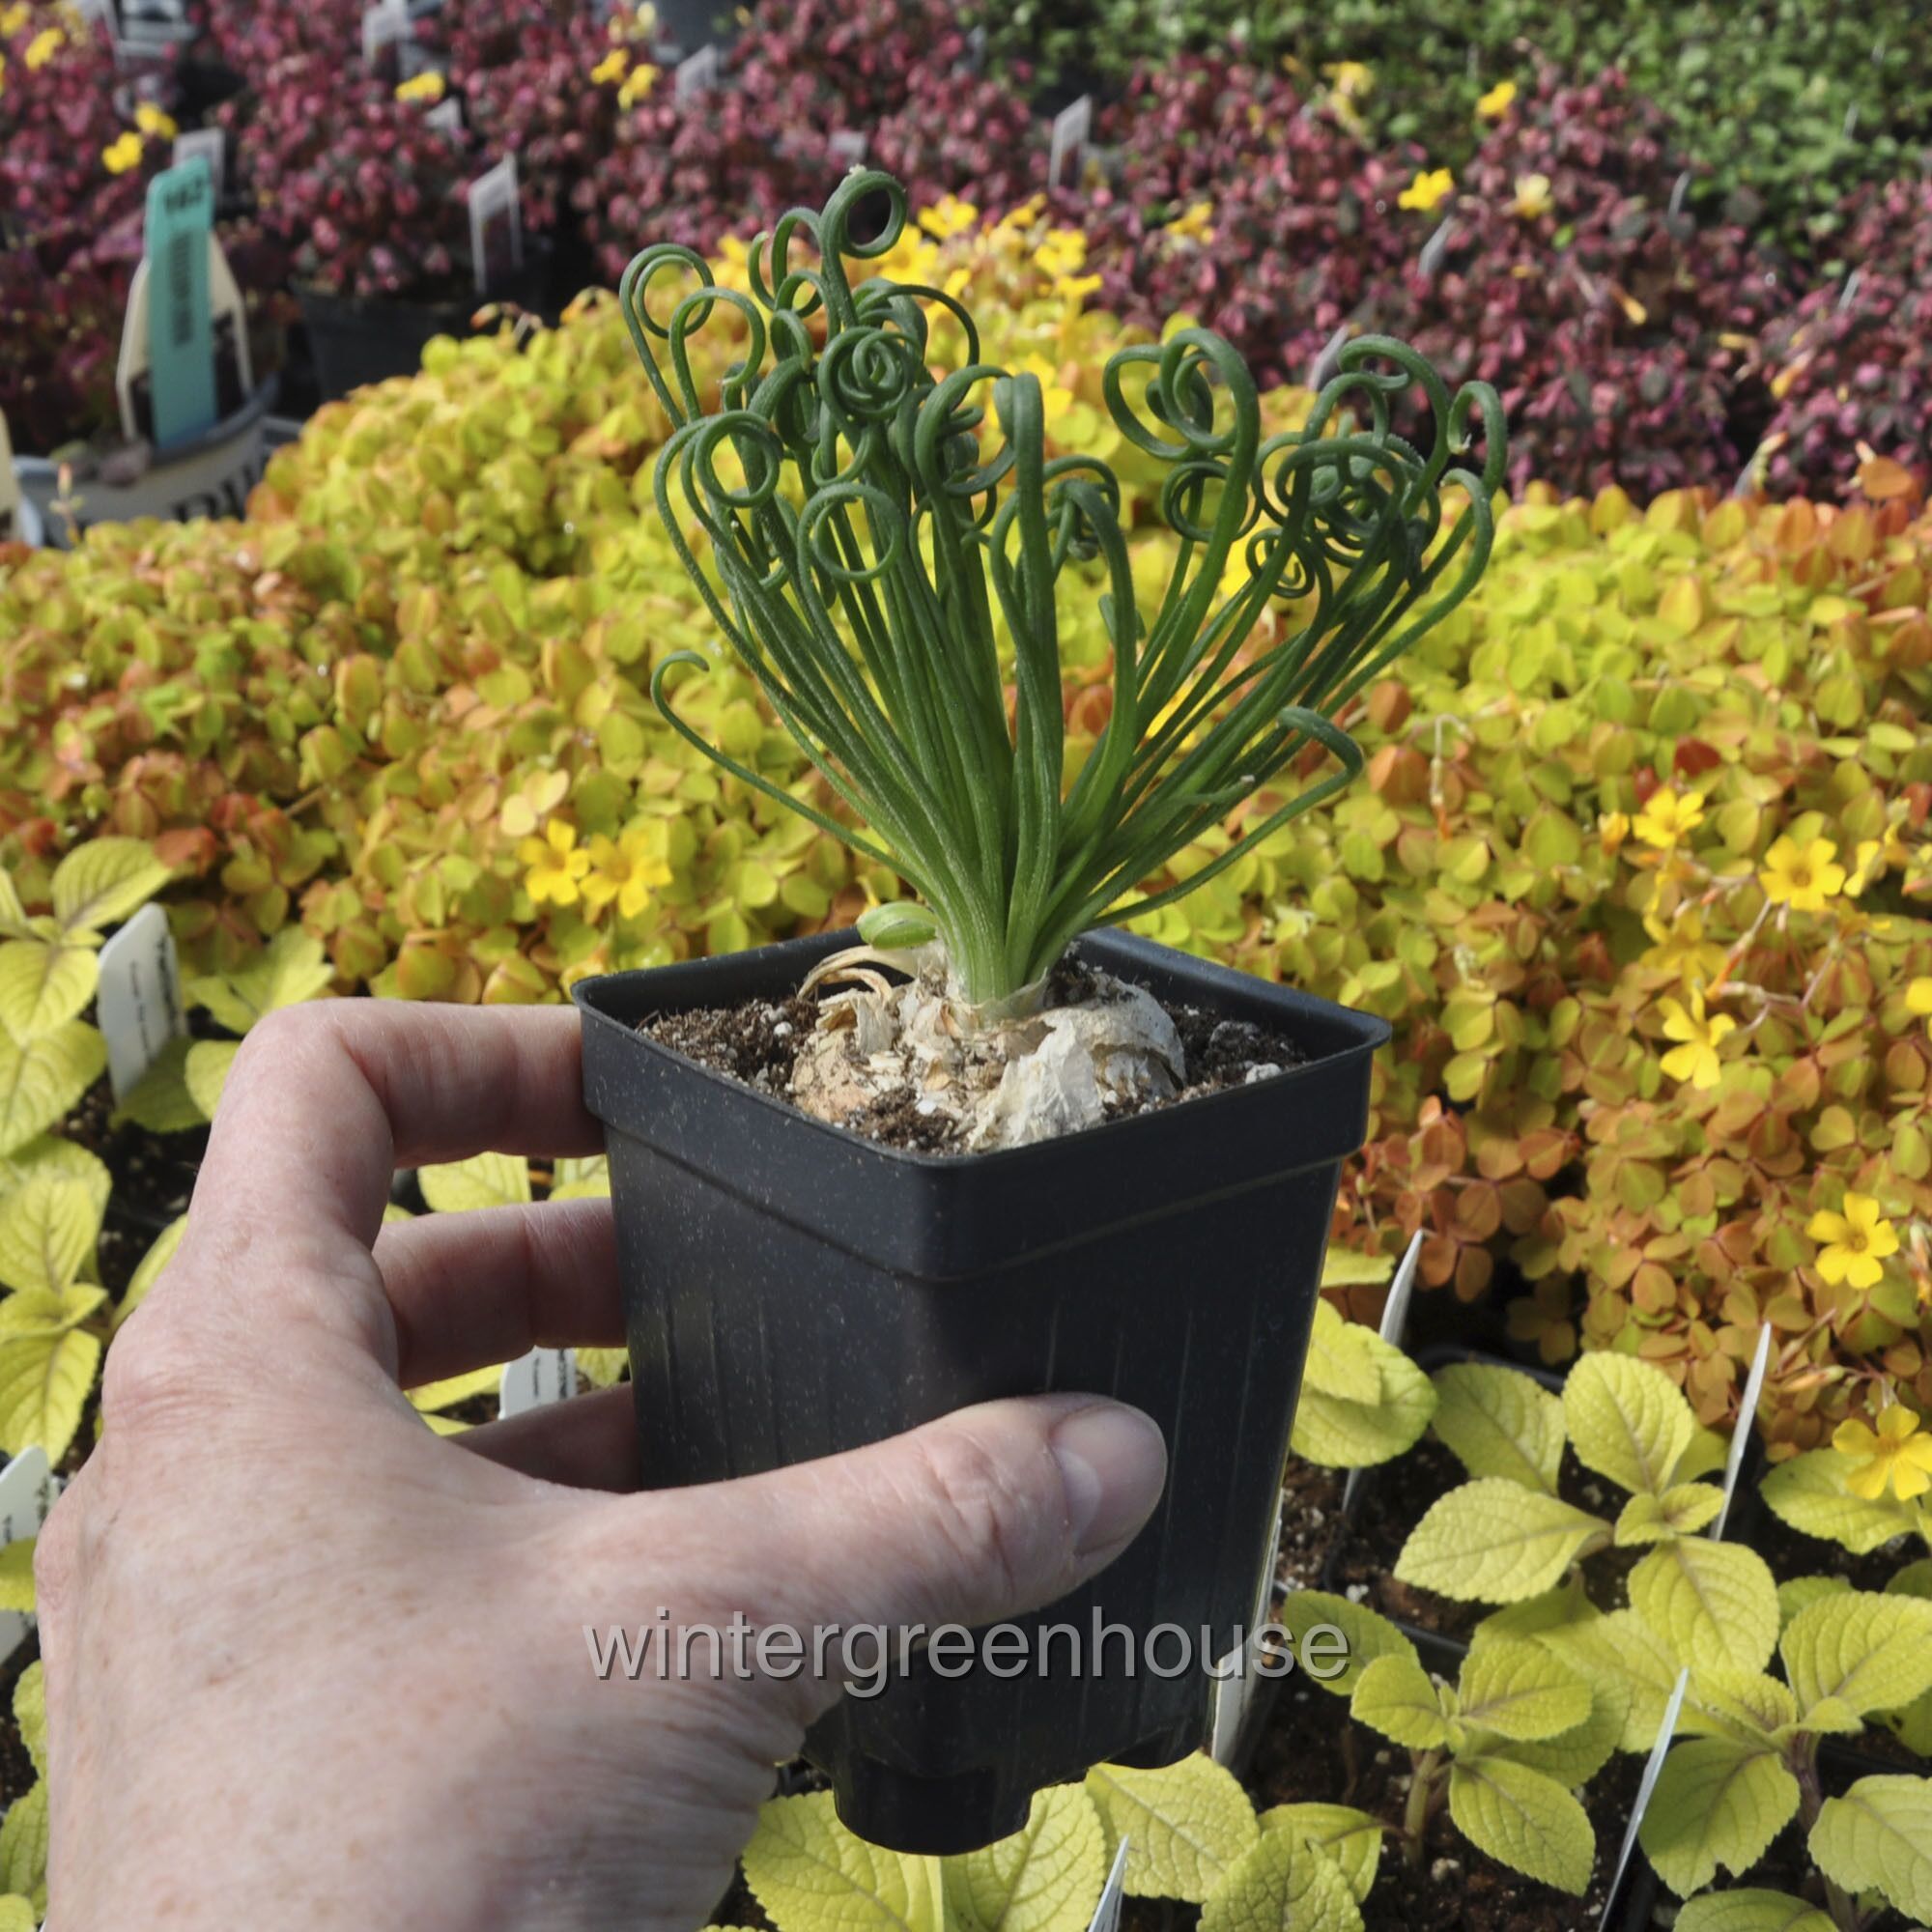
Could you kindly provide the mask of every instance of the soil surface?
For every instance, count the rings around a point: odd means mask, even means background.
[[[209,1137],[206,1126],[167,1135],[155,1134],[129,1122],[114,1122],[111,1092],[101,1079],[51,1131],[91,1151],[106,1164],[113,1178],[112,1201],[116,1212],[157,1233],[186,1208]]]
[[[1290,1458],[1284,1479],[1285,1505],[1276,1580],[1280,1590],[1320,1588],[1331,1549],[1343,1527],[1342,1499],[1348,1473]]]
[[[789,1103],[791,1078],[802,1041],[813,1026],[819,1004],[816,994],[646,1016],[638,1030],[688,1059]],[[1245,1084],[1252,1068],[1298,1066],[1307,1057],[1289,1037],[1197,1008],[1160,1002],[1180,1035],[1189,1083],[1174,1096],[1115,1104],[1108,1119],[1151,1112]],[[847,1128],[886,1146],[921,1152],[962,1152],[954,1122],[919,1111],[920,1094],[908,1084],[843,1122]],[[1075,957],[1057,970],[1048,991],[1048,1007],[1077,1003],[1093,994],[1094,981]]]
[[[36,1780],[33,1764],[13,1715],[15,1690],[21,1676],[40,1656],[38,1634],[32,1631],[0,1668],[0,1808],[25,1794]]]

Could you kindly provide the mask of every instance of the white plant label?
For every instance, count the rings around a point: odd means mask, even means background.
[[[1394,1347],[1401,1348],[1412,1296],[1424,1236],[1420,1229],[1411,1238],[1393,1277],[1378,1328],[1380,1339]],[[1359,1467],[1349,1471],[1340,1505],[1345,1513],[1350,1508],[1363,1474]]]
[[[412,33],[407,0],[381,0],[380,4],[365,8],[361,22],[361,50],[365,64],[374,64],[385,46],[407,41]]]
[[[509,238],[508,266],[514,271],[524,267],[524,254],[520,196],[516,157],[511,155],[469,184],[468,198],[471,250],[477,295],[488,294],[492,268],[488,244],[493,225],[503,222]]]
[[[1124,1895],[1124,1882],[1129,1845],[1129,1839],[1123,1835],[1119,1845],[1110,1874],[1094,1915],[1090,1923],[1089,1932],[1118,1932]]]
[[[869,144],[867,134],[857,130],[838,130],[828,136],[828,150],[833,159],[846,169],[864,164],[867,156]]]
[[[200,157],[205,163],[213,180],[216,203],[220,202],[225,185],[226,156],[226,131],[216,128],[188,130],[178,135],[173,143],[172,161],[178,167]]]
[[[1761,1326],[1752,1365],[1744,1389],[1726,1461],[1722,1504],[1708,1532],[1712,1540],[1721,1540],[1737,1488],[1743,1463],[1748,1445],[1768,1369],[1773,1332],[1768,1322]]]
[[[427,111],[424,117],[425,126],[460,136],[464,130],[463,101],[460,97],[451,95]]]
[[[185,1034],[185,1024],[180,990],[177,951],[162,907],[152,902],[139,909],[100,950],[97,1015],[106,1044],[111,1090],[117,1103],[123,1101],[171,1041]]]
[[[1340,353],[1353,334],[1354,325],[1352,319],[1344,322],[1338,327],[1311,366],[1306,386],[1318,391],[1331,379],[1339,365]]]
[[[1056,115],[1052,124],[1048,172],[1049,187],[1063,186],[1064,173],[1069,160],[1073,163],[1073,177],[1077,181],[1082,156],[1091,133],[1093,110],[1092,96],[1083,95]]]
[[[1637,1841],[1641,1821],[1659,1779],[1673,1738],[1691,1674],[1688,1667],[1681,1671],[1662,1718],[1658,1736],[1635,1797],[1600,1923],[1600,1932],[1608,1932]]]
[[[537,1349],[504,1367],[499,1391],[499,1415],[505,1419],[568,1399],[575,1391],[576,1359],[574,1350]]]
[[[112,0],[74,0],[74,11],[84,24],[99,24],[105,27],[110,38],[120,39],[120,27]]]
[[[1435,279],[1453,239],[1454,217],[1445,217],[1428,239],[1418,258],[1418,269],[1424,279]]]
[[[1216,1762],[1231,1769],[1238,1754],[1261,1678],[1257,1675],[1259,1636],[1273,1605],[1273,1585],[1286,1516],[1286,1495],[1278,1508],[1274,1529],[1241,1651],[1230,1653],[1216,1667],[1223,1672],[1214,1686],[1209,1752]]]
[[[682,102],[720,84],[721,64],[718,46],[713,44],[704,46],[679,63],[674,71],[674,99]]]
[[[428,71],[448,72],[448,64],[446,59],[421,44],[412,36],[399,43],[398,69],[401,79],[407,81]]]
[[[0,1548],[36,1536],[50,1510],[58,1489],[43,1448],[31,1445],[0,1470]],[[0,1613],[0,1662],[11,1656],[32,1628],[32,1620],[22,1612]]]

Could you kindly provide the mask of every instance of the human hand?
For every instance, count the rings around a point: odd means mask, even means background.
[[[598,1151],[602,1133],[582,1106],[578,1019],[569,1009],[470,1009],[347,1000],[273,1014],[252,1033],[231,1075],[178,1255],[110,1351],[100,1442],[49,1519],[36,1553],[49,1720],[50,1916],[59,1932],[236,1928],[692,1932],[718,1901],[781,1762],[839,1690],[835,1680],[597,1678],[582,1631],[642,1624],[663,1604],[676,1625],[983,1624],[1043,1606],[1117,1556],[1152,1509],[1165,1469],[1159,1432],[1137,1412],[1083,1397],[991,1403],[857,1453],[715,1488],[628,1495],[637,1457],[629,1388],[611,1390],[447,1439],[431,1435],[401,1390],[546,1347],[621,1340],[610,1203],[579,1200],[381,1226],[393,1168],[497,1151],[556,1156]]]

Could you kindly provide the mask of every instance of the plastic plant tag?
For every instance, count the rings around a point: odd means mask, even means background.
[[[428,110],[424,117],[425,126],[458,135],[464,131],[463,102],[460,97],[452,95]]]
[[[1418,259],[1418,270],[1424,280],[1433,280],[1438,272],[1454,235],[1454,217],[1445,217],[1431,235],[1420,252]]]
[[[537,1349],[504,1367],[499,1391],[499,1416],[507,1418],[567,1399],[575,1393],[575,1353],[573,1350]]]
[[[1712,1540],[1721,1540],[1737,1488],[1743,1463],[1749,1442],[1768,1369],[1773,1330],[1768,1322],[1761,1327],[1752,1365],[1744,1389],[1726,1461],[1722,1503],[1718,1515],[1709,1527],[1708,1534]]]
[[[398,67],[401,79],[407,81],[426,72],[433,71],[448,74],[448,59],[422,44],[412,36],[398,43]]]
[[[721,65],[718,47],[714,44],[702,47],[679,63],[674,71],[674,99],[681,102],[720,84]]]
[[[111,1090],[117,1104],[135,1087],[168,1044],[186,1031],[180,991],[177,952],[165,914],[158,904],[145,904],[104,943],[99,954],[97,1018],[106,1045]]]
[[[1118,1932],[1124,1896],[1124,1881],[1130,1841],[1124,1834],[1119,1845],[1111,1870],[1095,1912],[1090,1923],[1089,1932]]]
[[[186,130],[175,137],[172,154],[173,165],[178,169],[188,166],[198,159],[205,164],[213,180],[214,199],[218,205],[225,186],[226,154],[226,131],[218,128]]]
[[[1423,1236],[1419,1229],[1408,1245],[1391,1282],[1378,1328],[1379,1338],[1393,1347],[1401,1348],[1418,1268]],[[1351,1507],[1363,1471],[1357,1467],[1350,1471],[1345,1482],[1341,1505],[1345,1513]]]
[[[112,0],[74,0],[73,11],[84,25],[99,24],[105,27],[110,38],[118,40],[120,36],[120,26]]]
[[[214,184],[206,166],[173,166],[149,183],[143,248],[149,270],[147,339],[155,444],[161,450],[202,434],[215,423],[217,412],[209,259],[214,204]]]
[[[471,252],[477,295],[487,295],[492,281],[523,268],[524,260],[520,196],[516,158],[511,155],[470,183],[468,191]]]
[[[219,493],[208,495],[213,483],[230,484],[233,463],[217,455],[211,461],[204,452],[193,458],[194,475],[174,475],[177,464],[154,466],[142,481],[149,486],[143,494],[157,499],[153,506],[126,507],[115,521],[141,515],[166,515],[178,520],[190,515],[229,514],[240,517],[245,509],[245,494],[259,475],[250,475],[231,500]],[[116,375],[123,432],[130,442],[138,438],[134,393],[144,375],[156,386],[151,355],[154,318],[159,286],[152,258],[144,255],[131,279]],[[242,297],[217,240],[210,233],[203,242],[212,323],[226,323],[243,396],[255,394]],[[191,163],[185,171],[206,182],[207,169]],[[207,497],[206,506],[193,501],[198,492]]]
[[[1662,1719],[1657,1740],[1643,1773],[1624,1836],[1599,1925],[1601,1932],[1607,1932],[1620,1904],[1620,1895],[1635,1849],[1642,1818],[1660,1778],[1688,1690],[1690,1674],[1688,1665],[1680,1674]]]
[[[827,147],[832,158],[841,166],[848,168],[863,164],[867,156],[869,145],[868,136],[861,130],[837,130],[828,137]]]
[[[406,0],[380,0],[380,4],[365,9],[361,22],[362,58],[365,64],[374,64],[384,46],[406,41],[410,37],[411,25]]]
[[[1258,1639],[1272,1606],[1273,1588],[1288,1500],[1283,1496],[1265,1564],[1241,1648],[1217,1663],[1208,1751],[1216,1762],[1232,1770],[1241,1755],[1260,1679],[1256,1672]]]
[[[1083,95],[1056,115],[1052,124],[1048,169],[1049,187],[1062,186],[1064,171],[1070,158],[1077,179],[1081,157],[1091,133],[1093,103],[1091,95]]]
[[[50,1510],[58,1489],[43,1449],[37,1445],[29,1447],[0,1469],[0,1548],[36,1537]],[[11,1656],[32,1628],[31,1618],[23,1612],[0,1612],[0,1662]]]

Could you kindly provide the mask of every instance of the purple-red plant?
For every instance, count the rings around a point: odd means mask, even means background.
[[[1567,86],[1548,71],[1505,112],[1436,213],[1447,225],[1429,255],[1413,262],[1377,322],[1410,337],[1451,381],[1491,380],[1501,391],[1512,429],[1513,482],[1534,477],[1579,494],[1615,482],[1642,497],[1690,483],[1732,484],[1763,425],[1763,393],[1747,376],[1757,333],[1786,297],[1777,266],[1734,224],[1698,222],[1689,211],[1691,173],[1667,120],[1610,72],[1585,86]]]
[[[254,191],[264,231],[289,245],[295,280],[325,294],[431,300],[453,298],[471,286],[466,185],[486,165],[468,137],[430,126],[421,103],[395,98],[392,87],[310,54],[282,62],[263,77],[250,118],[238,120],[240,167]]]
[[[125,283],[117,289],[111,277],[79,259],[53,269],[36,247],[0,248],[0,404],[16,454],[47,455],[72,441],[86,440],[117,418],[115,372],[125,300]]]
[[[1835,497],[1851,493],[1867,452],[1923,470],[1932,458],[1932,183],[1902,181],[1860,191],[1847,203],[1843,253],[1856,274],[1808,293],[1793,314],[1778,319],[1767,332],[1763,360],[1776,411],[1761,452],[1760,478],[1774,493]]]

